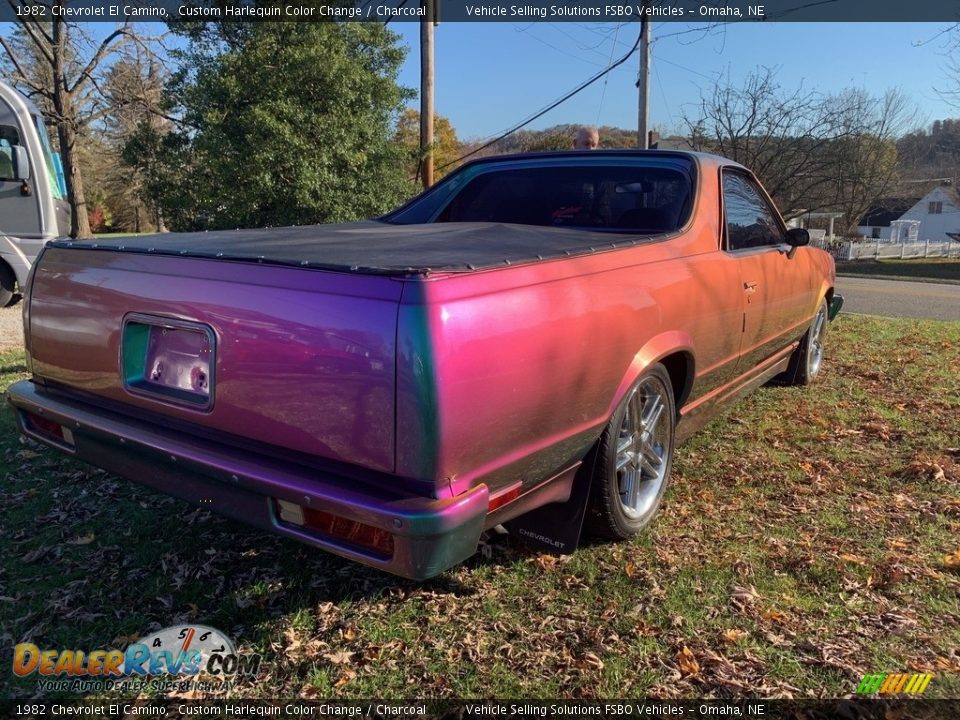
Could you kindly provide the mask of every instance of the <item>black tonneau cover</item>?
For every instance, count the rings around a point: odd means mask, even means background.
[[[52,242],[51,246],[171,255],[268,263],[368,274],[413,275],[434,272],[463,272],[584,254],[652,241],[663,237],[577,229],[489,223],[450,223],[415,225],[399,225],[376,221],[356,223],[206,232],[163,234],[77,241],[63,240]]]

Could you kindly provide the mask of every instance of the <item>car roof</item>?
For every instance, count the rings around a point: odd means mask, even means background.
[[[682,157],[691,159],[700,167],[728,167],[746,168],[733,160],[714,154],[696,151],[678,150],[662,150],[654,149],[644,150],[625,148],[616,149],[574,150],[534,152],[515,153],[486,156],[468,161],[463,167],[487,163],[501,163],[515,161],[543,160],[573,158],[586,160],[591,157],[628,157],[632,158],[645,157],[655,158],[662,157]]]

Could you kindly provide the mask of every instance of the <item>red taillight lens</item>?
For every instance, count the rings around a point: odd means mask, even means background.
[[[514,485],[505,489],[490,497],[488,505],[488,514],[493,512],[519,497],[521,493],[522,483],[517,483]]]
[[[342,540],[354,545],[377,552],[388,557],[394,554],[394,540],[392,535],[384,530],[323,511],[301,506],[285,501],[277,500],[280,518],[289,523],[310,529],[334,539]]]
[[[61,424],[47,418],[31,413],[25,413],[26,425],[38,435],[45,436],[61,444],[72,446],[74,445],[74,440],[72,432]]]

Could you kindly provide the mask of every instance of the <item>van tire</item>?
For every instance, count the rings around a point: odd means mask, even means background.
[[[0,308],[7,307],[13,305],[22,297],[16,293],[16,278],[11,268],[0,260]]]

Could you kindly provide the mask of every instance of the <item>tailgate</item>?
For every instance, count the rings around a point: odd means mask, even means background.
[[[402,283],[383,277],[194,258],[157,256],[75,248],[48,248],[39,263],[30,289],[28,343],[34,375],[125,407],[141,417],[167,417],[242,438],[386,472],[394,471],[395,342],[398,305]]]

